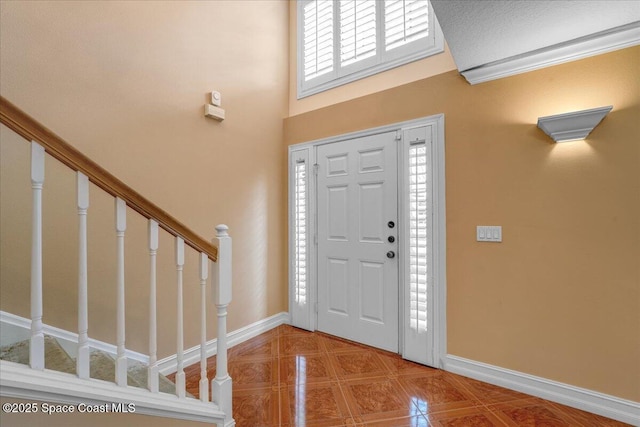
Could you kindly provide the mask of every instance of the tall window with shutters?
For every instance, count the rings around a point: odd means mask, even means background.
[[[427,202],[428,204],[427,156],[425,142],[409,146],[408,190],[409,196],[409,225],[409,252],[408,256],[409,264],[409,320],[410,328],[418,332],[423,332],[427,330],[428,268],[428,219]]]
[[[441,277],[436,257],[441,256],[437,246],[440,241],[439,229],[434,232],[434,224],[441,218],[434,215],[441,201],[433,184],[438,177],[434,157],[434,143],[438,130],[434,124],[423,126],[409,127],[403,130],[402,143],[402,199],[401,210],[402,226],[404,230],[400,255],[402,262],[401,277],[404,285],[403,342],[403,358],[433,366],[437,366],[439,348],[437,341],[442,323],[439,317],[442,300],[435,301],[440,297],[441,282],[436,286]]]
[[[307,170],[306,160],[300,160],[295,163],[294,177],[295,181],[294,186],[294,223],[295,231],[294,242],[295,250],[294,269],[295,275],[294,294],[295,302],[300,305],[305,305],[307,297],[307,195]]]
[[[427,0],[298,0],[298,51],[298,99],[417,60],[443,51],[443,37],[430,4]]]
[[[289,151],[288,183],[289,205],[288,211],[289,237],[289,310],[291,318],[291,324],[297,327],[309,330],[313,330],[315,312],[311,308],[314,298],[311,292],[314,284],[313,274],[315,270],[313,259],[313,248],[311,236],[313,236],[314,200],[314,190],[311,180],[314,170],[312,161],[310,164],[311,152],[311,147],[301,147]]]

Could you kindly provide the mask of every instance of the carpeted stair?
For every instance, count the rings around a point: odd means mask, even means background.
[[[75,374],[76,370],[76,361],[65,351],[56,338],[49,336],[45,336],[45,368],[66,373]],[[90,352],[90,378],[115,382],[115,361],[111,354],[92,348]],[[30,340],[24,340],[16,343],[0,347],[0,359],[28,365]],[[147,389],[147,365],[134,360],[128,360],[127,382],[129,386]],[[175,384],[163,375],[159,375],[159,390],[164,393],[175,394]]]
[[[45,346],[45,368],[62,372],[71,373],[75,373],[75,360],[70,357],[54,337],[49,336],[45,336],[44,340]],[[29,361],[29,354],[30,340],[25,340],[6,346],[0,347],[0,359],[28,365]]]

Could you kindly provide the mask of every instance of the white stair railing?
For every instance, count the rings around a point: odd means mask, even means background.
[[[117,198],[115,199],[116,219],[117,253],[117,347],[116,370],[116,383],[120,386],[127,386],[127,362],[125,344],[125,271],[124,242],[126,227],[126,204],[124,200]]]
[[[217,225],[215,242],[218,247],[212,246],[77,151],[0,96],[1,122],[31,141],[32,234],[31,261],[31,332],[28,368],[2,361],[3,374],[0,379],[3,395],[22,398],[31,396],[43,399],[47,397],[59,402],[65,395],[68,402],[82,402],[86,397],[98,402],[102,394],[104,402],[137,401],[136,412],[175,417],[179,413],[186,419],[217,422],[219,426],[230,427],[235,425],[232,415],[232,382],[227,365],[227,307],[231,300],[232,242],[226,225]],[[43,263],[42,200],[45,164],[45,149],[76,172],[76,198],[78,221],[78,334],[76,376],[46,370],[43,325]],[[88,295],[89,291],[87,217],[89,205],[89,180],[115,196],[116,266],[116,372],[115,383],[95,382],[90,387],[86,381],[90,379],[90,364]],[[132,208],[148,218],[148,237],[150,278],[149,291],[149,342],[148,391],[127,386],[127,364],[125,334],[125,240],[127,205],[130,201]],[[171,399],[159,391],[159,366],[157,358],[157,311],[156,266],[160,226],[176,238],[177,308],[176,396]],[[200,357],[199,402],[186,396],[186,384],[184,368],[183,279],[185,242],[197,250],[199,255],[200,323]],[[213,406],[209,398],[209,381],[207,375],[207,284],[210,260],[214,260],[212,295],[217,311],[216,377],[211,381]],[[195,403],[209,405],[210,410],[203,409]]]
[[[37,370],[44,370],[44,338],[42,316],[43,318],[42,275],[42,254],[43,250],[42,239],[42,195],[44,179],[45,151],[43,147],[34,141],[31,145],[31,177],[33,202],[32,219],[31,277],[31,330],[29,362],[31,368]]]
[[[157,308],[156,285],[156,268],[157,252],[159,244],[159,227],[157,222],[150,219],[148,224],[150,265],[150,281],[149,302],[150,312],[149,317],[149,354],[148,377],[148,389],[153,393],[159,392],[159,386],[157,352]]]
[[[216,238],[219,250],[217,264],[215,294],[214,301],[217,309],[218,327],[216,370],[216,376],[212,383],[212,390],[214,401],[216,401],[227,417],[225,422],[234,422],[231,417],[232,411],[232,380],[228,373],[227,358],[227,329],[226,325],[227,307],[232,298],[231,290],[232,274],[232,241],[228,234],[228,227],[225,225],[220,225],[216,227],[217,234]]]
[[[206,286],[208,275],[209,260],[206,254],[200,252],[200,287],[201,291],[200,295],[201,305],[201,328],[200,351],[200,356],[201,378],[199,384],[199,390],[200,400],[204,402],[209,401],[209,392],[208,394],[209,384],[207,375],[206,338],[206,301]]]
[[[88,268],[87,241],[87,213],[89,205],[89,182],[88,177],[80,172],[77,172],[77,201],[79,228],[79,250],[78,273],[78,351],[76,365],[76,371],[79,378],[88,379],[90,375],[90,351],[88,339],[88,276],[87,272]]]
[[[175,377],[176,389],[176,395],[179,397],[185,397],[186,393],[185,386],[184,359],[183,336],[183,279],[184,257],[184,240],[177,236],[175,240],[176,246],[176,260],[177,282],[177,362],[177,369]]]

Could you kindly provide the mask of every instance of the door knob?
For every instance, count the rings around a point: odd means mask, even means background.
[[[388,223],[388,227],[390,228],[394,228],[395,227],[395,223],[393,221],[389,221]]]
[[[395,257],[395,253],[392,251],[388,251],[386,255],[387,257],[387,258],[391,259]]]
[[[389,236],[388,238],[388,242],[391,243],[395,242],[395,237],[393,236]]]

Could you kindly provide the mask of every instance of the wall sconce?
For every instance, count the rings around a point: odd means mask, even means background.
[[[585,139],[587,136],[614,107],[611,106],[597,108],[568,113],[542,117],[538,119],[537,126],[556,142],[564,142]]]

